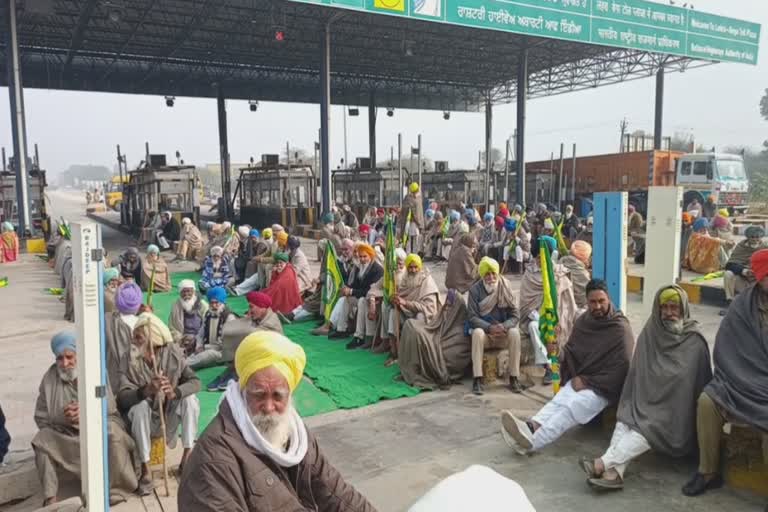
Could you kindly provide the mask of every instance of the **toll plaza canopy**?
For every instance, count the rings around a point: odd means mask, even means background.
[[[521,52],[527,50],[528,98],[569,92],[653,75],[660,66],[673,72],[718,61],[757,64],[760,25],[675,6],[640,0],[78,0],[24,0],[17,3],[18,38],[24,87],[145,94],[214,97],[221,86],[228,98],[317,103],[321,100],[320,72],[325,26],[330,23],[331,102],[339,104],[368,104],[370,92],[375,91],[378,106],[447,110],[478,110],[489,95],[494,103],[510,101],[515,97]],[[0,83],[7,85],[7,69],[0,70]],[[1,51],[8,54],[8,42],[3,38]],[[0,66],[9,66],[3,57]]]

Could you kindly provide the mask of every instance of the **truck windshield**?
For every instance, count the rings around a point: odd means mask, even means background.
[[[742,179],[746,178],[743,162],[738,160],[717,160],[717,170],[718,174],[721,178]]]

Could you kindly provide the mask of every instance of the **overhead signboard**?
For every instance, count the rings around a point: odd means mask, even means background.
[[[719,16],[681,7],[642,0],[309,0],[292,0],[300,2],[472,27],[511,32],[520,34],[684,56],[695,58],[757,65],[758,51],[761,26],[756,23]]]

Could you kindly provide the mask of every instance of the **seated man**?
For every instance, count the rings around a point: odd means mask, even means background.
[[[465,234],[460,237],[459,242],[454,248],[449,256],[446,271],[445,285],[447,289],[455,289],[459,294],[465,294],[478,279],[477,264],[475,258],[477,247],[477,242],[474,237],[469,234]]]
[[[629,462],[650,449],[672,457],[683,457],[691,454],[696,449],[696,399],[712,377],[711,362],[708,345],[696,321],[690,318],[688,299],[683,289],[676,286],[669,286],[657,291],[651,315],[639,337],[618,407],[616,426],[608,449],[604,455],[594,461],[584,460],[581,466],[587,474],[588,484],[595,490],[622,489],[624,484],[624,473]]]
[[[607,407],[617,403],[627,374],[634,344],[634,337],[628,320],[621,311],[616,310],[609,298],[605,281],[593,279],[587,286],[588,310],[577,319],[568,341],[560,352],[562,389],[540,411],[527,422],[514,416],[511,411],[503,411],[502,416],[502,426],[513,442],[505,435],[505,439],[516,452],[522,455],[537,451],[555,441],[566,432],[577,425],[586,424]]]
[[[261,292],[250,292],[246,297],[249,309],[245,317],[228,320],[225,324],[221,334],[221,363],[226,363],[227,367],[223,372],[207,385],[207,391],[224,391],[229,381],[237,379],[233,363],[235,353],[242,340],[252,332],[264,330],[284,333],[280,318],[272,309],[272,302],[269,296]]]
[[[180,241],[181,231],[181,227],[175,217],[174,218],[170,212],[166,211],[161,214],[161,228],[156,233],[156,240],[158,245],[164,250],[168,250],[172,248],[174,243]]]
[[[60,476],[67,474],[79,479],[81,473],[79,415],[77,376],[77,350],[76,335],[71,332],[65,331],[57,334],[51,339],[51,349],[57,361],[47,369],[40,384],[34,415],[35,422],[39,430],[32,441],[36,465],[44,496],[44,506],[56,503]],[[109,440],[108,455],[110,486],[109,499],[111,506],[126,500],[127,496],[136,490],[138,483],[132,456],[134,445],[133,441],[124,429],[124,425],[115,407],[114,399],[110,392],[108,398],[108,413],[107,424]]]
[[[105,326],[107,375],[110,386],[114,394],[119,389],[121,361],[126,354],[130,354],[133,338],[133,329],[138,319],[137,315],[142,305],[143,296],[138,284],[131,282],[121,284],[115,295],[115,311],[105,314]]]
[[[18,259],[19,253],[19,239],[14,227],[9,221],[4,221],[0,230],[0,263],[9,263],[14,262]]]
[[[768,431],[768,340],[768,249],[763,249],[754,253],[751,258],[751,269],[757,282],[736,296],[721,323],[716,336],[713,356],[714,366],[714,377],[699,396],[696,422],[698,435],[699,465],[696,475],[683,488],[683,495],[696,496],[723,485],[720,464],[721,442],[723,426],[726,422],[750,426],[766,435]]]
[[[180,467],[184,465],[193,447],[196,436],[200,409],[199,402],[195,395],[200,389],[200,380],[188,365],[180,348],[174,344],[170,331],[160,319],[151,313],[142,313],[133,331],[133,343],[135,350],[124,355],[121,366],[119,390],[117,394],[118,407],[130,422],[131,433],[136,445],[141,465],[141,477],[139,483],[139,494],[148,495],[153,487],[149,466],[151,438],[164,436],[169,447],[175,447],[180,424],[183,450]],[[158,407],[164,408],[166,431],[162,433]]]
[[[705,275],[723,269],[728,260],[726,252],[725,246],[732,246],[733,241],[727,241],[712,237],[709,233],[709,224],[706,218],[698,218],[693,225],[693,231],[687,245],[686,262],[686,266],[691,270]]]
[[[219,246],[214,246],[211,250],[209,255],[204,261],[202,274],[198,284],[201,291],[206,293],[208,289],[215,287],[227,287],[233,278],[233,274],[228,259],[224,258],[224,249]]]
[[[430,221],[425,229],[425,234],[423,238],[422,253],[423,251],[426,262],[435,258],[438,254],[438,249],[439,241],[442,237],[444,220],[442,212],[438,210],[434,212],[432,221]]]
[[[461,234],[468,232],[468,227],[461,218],[460,212],[454,210],[449,212],[449,224],[447,230],[438,241],[437,255],[445,261],[449,258],[452,248],[457,244]]]
[[[198,253],[203,249],[203,237],[198,227],[193,224],[190,218],[184,217],[182,220],[182,229],[180,242],[176,254],[177,259],[182,260],[196,260]]]
[[[160,255],[160,250],[158,246],[151,244],[147,247],[147,253],[146,257],[142,262],[141,286],[144,291],[152,290],[158,293],[167,292],[171,290],[171,283],[169,270],[166,262]]]
[[[202,322],[202,326],[195,340],[194,353],[188,355],[187,364],[195,370],[219,364],[222,359],[222,332],[226,323],[236,318],[226,305],[227,299],[227,293],[225,289],[220,287],[214,287],[207,292],[209,307]]]
[[[302,305],[302,299],[299,293],[299,285],[295,269],[289,262],[289,257],[288,253],[282,252],[276,252],[273,258],[274,264],[269,286],[261,291],[270,297],[272,302],[272,309],[276,312],[283,314],[288,314],[294,311],[297,307]]]
[[[169,318],[168,326],[175,343],[181,346],[184,352],[188,355],[195,349],[195,342],[202,328],[204,319],[208,310],[208,305],[197,294],[194,281],[186,279],[180,282],[178,286],[179,292],[179,299],[173,304]]]
[[[573,293],[575,302],[577,307],[582,310],[587,308],[586,287],[592,277],[589,270],[592,247],[586,242],[579,240],[575,240],[571,245],[568,256],[561,257],[558,262],[566,268],[573,286]]]
[[[132,280],[138,285],[140,285],[142,277],[142,265],[140,255],[138,249],[134,247],[130,247],[123,252],[119,257],[118,267],[123,280]],[[62,273],[59,269],[58,274]]]
[[[289,236],[287,240],[286,247],[289,258],[289,262],[293,267],[296,272],[299,288],[299,292],[302,297],[311,293],[314,287],[311,276],[311,269],[308,260],[306,256],[300,247],[301,243],[298,237],[294,236]]]
[[[329,339],[339,339],[349,336],[348,328],[350,316],[355,312],[359,299],[366,297],[371,287],[383,277],[383,269],[381,265],[374,261],[375,251],[369,244],[358,244],[356,251],[356,255],[358,259],[358,265],[352,269],[346,280],[346,284],[341,288],[339,298],[330,316],[330,323],[319,330],[314,331],[317,335],[328,334]]]
[[[348,483],[323,455],[314,436],[309,432],[293,405],[292,395],[301,381],[306,359],[303,349],[278,333],[260,332],[251,334],[242,341],[235,355],[235,365],[241,381],[229,383],[216,416],[201,437],[181,476],[178,498],[178,510],[201,512],[288,510],[312,510],[320,512],[375,512],[373,506]]]
[[[342,239],[336,232],[334,228],[334,214],[329,212],[323,215],[321,219],[322,228],[321,229],[321,240],[326,240],[333,245],[335,251],[338,255],[341,249]],[[318,260],[322,260],[319,245],[318,247]]]
[[[111,313],[116,310],[115,302],[116,292],[120,284],[119,275],[119,270],[115,268],[105,268],[103,274],[104,296],[104,310],[105,314]]]
[[[754,276],[749,267],[751,257],[756,252],[767,247],[763,239],[765,232],[763,228],[758,226],[750,226],[745,231],[746,238],[738,243],[732,252],[728,261],[725,266],[724,281],[724,288],[727,302],[729,306],[736,295],[754,283]],[[725,316],[725,310],[722,310],[720,316]]]
[[[530,234],[524,227],[526,223],[522,220],[517,220],[513,218],[509,218],[505,220],[504,229],[506,233],[503,244],[502,256],[504,261],[505,267],[509,266],[509,261],[511,258],[517,263],[519,273],[523,273],[525,267],[525,263],[531,259],[531,249]],[[517,229],[520,222],[524,223]]]
[[[491,212],[484,214],[482,227],[479,229],[477,238],[480,256],[493,256],[489,253],[495,246],[495,244],[498,240],[498,236],[494,220],[494,216]]]
[[[518,328],[519,316],[510,282],[499,274],[499,263],[485,256],[479,264],[480,279],[469,290],[468,313],[472,347],[473,383],[472,392],[477,395],[482,395],[483,357],[486,348],[509,349],[509,388],[516,393],[521,393],[524,389],[519,381],[520,335]]]

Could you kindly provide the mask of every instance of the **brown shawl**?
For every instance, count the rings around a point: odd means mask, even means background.
[[[475,281],[479,278],[477,264],[476,264],[472,250],[475,246],[475,242],[471,235],[464,235],[461,239],[461,243],[455,245],[450,254],[446,270],[446,278],[445,285],[447,289],[454,289],[461,293],[466,293]]]
[[[555,281],[558,293],[558,314],[560,331],[557,338],[558,346],[562,348],[567,343],[576,318],[577,309],[573,291],[573,285],[566,275],[565,268],[557,263],[554,268]],[[523,336],[527,336],[527,325],[530,320],[528,316],[531,312],[540,308],[543,297],[543,286],[541,272],[537,266],[530,265],[523,276],[519,293],[520,301],[521,329]]]
[[[406,322],[401,333],[398,354],[398,360],[403,379],[410,385],[424,389],[446,388],[452,383],[460,380],[471,361],[471,341],[464,331],[467,314],[466,305],[460,296],[456,296],[453,302],[442,307],[439,315],[430,322],[424,322],[413,319]]]
[[[412,312],[424,314],[426,321],[429,322],[437,315],[439,306],[439,290],[428,269],[423,268],[416,276],[412,277],[407,273],[401,278],[397,292],[399,297],[413,303],[415,309],[411,309]]]
[[[747,244],[748,240],[744,239],[735,246],[729,258],[728,262],[737,264],[745,267],[749,267],[752,254],[757,251],[764,249],[768,246],[762,241],[759,246],[754,249]]]
[[[420,230],[425,226],[421,194],[420,193],[415,196],[409,193],[403,200],[402,208],[398,216],[398,233],[402,234],[408,219],[408,213],[411,212],[411,220]]]
[[[561,368],[561,382],[565,384],[579,375],[588,388],[613,403],[618,402],[628,370],[635,342],[629,320],[611,304],[609,310],[605,318],[595,319],[589,310],[576,319],[568,341],[560,352]]]
[[[687,294],[680,288],[673,286],[681,298],[683,330],[680,334],[673,333],[665,327],[660,314],[660,295],[667,287],[660,289],[656,294],[651,315],[638,338],[631,366],[625,382],[617,414],[617,419],[644,436],[654,450],[675,457],[683,456],[693,452],[697,446],[696,429],[697,399],[706,385],[713,378],[709,348],[697,322],[691,319]]]
[[[516,304],[515,295],[510,282],[502,276],[499,276],[498,283],[495,293],[488,294],[479,304],[479,312],[481,316],[489,316],[497,307],[501,309],[516,309]]]
[[[157,293],[167,292],[171,290],[171,282],[168,267],[161,255],[156,262],[151,263],[145,258],[142,259],[142,265],[141,288],[145,291],[149,291],[154,266],[155,277],[153,290]]]
[[[202,234],[199,229],[195,225],[191,224],[186,224],[182,229],[182,239],[188,243],[190,248],[194,249],[198,249],[202,248],[203,244],[203,238]]]
[[[283,329],[282,324],[278,315],[270,309],[262,320],[255,324],[249,317],[239,318],[227,321],[222,330],[222,360],[225,362],[232,362],[237,348],[244,338],[255,331],[266,330],[277,332],[283,334]]]
[[[173,341],[178,344],[182,341],[184,330],[184,311],[181,298],[179,298],[173,305],[170,315],[169,314],[168,326],[173,338]],[[199,297],[193,310],[203,321],[208,310],[208,304]]]
[[[113,312],[105,315],[105,328],[107,351],[107,364],[108,380],[113,391],[119,390],[121,361],[124,355],[130,353],[133,336],[131,327],[122,320],[121,315],[117,310]]]

